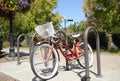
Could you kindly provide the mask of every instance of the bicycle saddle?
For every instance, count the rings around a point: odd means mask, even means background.
[[[74,38],[76,38],[80,36],[80,34],[75,34],[71,36]]]

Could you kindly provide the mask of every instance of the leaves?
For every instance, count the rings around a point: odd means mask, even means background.
[[[116,33],[120,31],[120,22],[119,24],[120,20],[120,1],[118,0],[90,0],[92,1],[87,0],[90,2],[86,2],[86,0],[84,0],[85,5],[84,6],[84,12],[85,12],[87,13],[88,25],[94,24],[93,26],[97,28],[98,30],[102,31],[106,31],[108,33]],[[90,21],[91,20],[93,21]]]
[[[5,12],[13,11],[17,10],[17,9],[19,5],[18,4],[18,0],[0,0],[0,9],[1,9]]]
[[[15,41],[17,39],[18,35],[22,34],[23,33],[28,33],[26,34],[33,32],[34,32],[34,27],[35,29],[36,25],[40,25],[50,21],[52,21],[54,26],[55,26],[55,29],[58,29],[59,27],[59,23],[61,22],[62,16],[57,12],[53,13],[52,11],[55,7],[56,8],[58,0],[35,0],[30,2],[32,3],[30,4],[31,6],[30,10],[26,12],[27,11],[23,11],[21,10],[20,12],[16,12],[16,15],[13,20],[13,29]],[[9,22],[8,20],[3,18],[4,17],[0,17],[0,28],[1,26],[0,34],[1,34],[5,37],[4,41],[5,40],[8,38],[9,34]],[[10,0],[13,1],[15,0]]]
[[[9,11],[16,12],[16,11],[20,11],[20,9],[25,10],[29,10],[30,9],[30,5],[29,0],[0,0],[0,11],[3,11],[5,13],[9,13]]]
[[[16,11],[19,5],[18,4],[18,0],[4,0],[7,2],[4,4],[7,4],[9,8],[10,11]]]
[[[83,33],[85,31],[86,27],[87,27],[85,22],[83,21],[79,22],[75,22],[75,23],[70,25],[68,28],[68,29],[72,30],[71,34],[73,33],[76,34],[74,33],[78,33],[82,32]]]

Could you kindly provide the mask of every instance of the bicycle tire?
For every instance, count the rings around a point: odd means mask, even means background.
[[[88,61],[89,61],[89,67],[92,67],[93,64],[93,60],[94,60],[94,55],[93,55],[93,51],[90,45],[88,44],[88,59],[89,59]],[[85,69],[85,57],[84,57],[84,54],[82,56],[79,57],[79,59],[77,59],[78,64]],[[80,48],[79,48],[79,51],[84,51],[84,42],[82,42],[80,43],[80,46],[79,46]],[[84,53],[84,52],[83,52]]]
[[[66,44],[68,44],[67,36],[66,36],[65,32],[64,32],[60,30],[58,31],[57,31],[55,35],[65,41]]]
[[[30,57],[31,68],[36,77],[41,78],[39,79],[47,80],[54,77],[58,71],[59,62],[58,57],[58,55],[55,49],[49,44],[43,43],[43,44],[38,45],[40,46],[36,46]],[[51,49],[52,49],[52,53],[50,56],[51,50],[49,54],[49,51]],[[48,67],[50,64],[51,62],[51,66],[49,67]],[[51,58],[46,58],[46,56],[49,57]],[[46,52],[47,50],[48,52],[48,53]],[[39,59],[38,57],[39,55]],[[41,56],[41,60],[40,58]],[[39,50],[41,51],[38,51]]]
[[[62,40],[56,40],[58,44],[59,42],[59,44],[63,46],[61,47],[66,49],[63,50],[65,55],[67,54],[67,50],[64,46],[63,42],[62,42],[63,40],[65,44],[68,45],[68,42],[67,37],[64,31],[58,30],[60,31],[57,31],[55,35]]]

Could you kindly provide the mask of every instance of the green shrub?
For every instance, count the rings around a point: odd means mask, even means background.
[[[108,50],[109,52],[114,53],[119,53],[120,50],[116,47],[117,48],[113,47],[110,47]]]
[[[21,42],[21,46],[25,47],[29,46],[29,44],[27,40],[25,39]]]
[[[4,43],[3,41],[3,47],[5,48],[10,46],[10,45],[9,41],[5,41]]]
[[[69,47],[72,48],[73,47],[74,39],[70,34],[67,38]],[[79,36],[76,40],[75,38],[76,42],[78,42],[80,38]]]
[[[68,44],[70,47],[71,49],[73,46],[72,47],[73,43],[73,38],[70,36],[67,37],[68,43]]]
[[[100,48],[103,49],[108,49],[108,40],[105,32],[99,32],[100,42]],[[95,36],[93,32],[90,32],[88,36],[88,41],[92,48],[95,49],[96,49],[96,40]]]
[[[112,40],[115,45],[119,48],[120,48],[120,33],[116,33],[118,34],[113,34],[112,36]]]

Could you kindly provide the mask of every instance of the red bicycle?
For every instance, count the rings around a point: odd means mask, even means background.
[[[59,63],[60,59],[59,54],[61,54],[65,57],[66,63],[67,65],[69,61],[77,60],[78,64],[84,68],[85,68],[84,55],[84,44],[83,40],[80,39],[80,40],[76,42],[76,37],[77,39],[80,35],[81,34],[73,35],[72,36],[74,39],[73,47],[71,49],[67,43],[66,35],[63,31],[59,31],[56,33],[54,33],[53,28],[50,29],[51,26],[52,27],[54,27],[49,25],[53,25],[50,23],[52,22],[45,24],[44,24],[45,29],[44,30],[44,36],[42,37],[46,37],[46,35],[48,39],[49,37],[49,41],[44,41],[40,42],[40,44],[36,46],[36,47],[33,51],[30,57],[31,67],[33,72],[38,78],[46,80],[51,78],[55,76],[55,75],[58,71]],[[93,52],[90,46],[91,45],[88,45],[89,63],[89,67],[91,67],[93,63]],[[53,31],[53,34],[51,34],[51,31]],[[41,28],[43,27],[43,26],[42,24],[42,27],[38,27]],[[50,28],[48,30],[47,28],[48,28]],[[49,26],[50,26],[50,27],[47,27]],[[51,36],[48,36],[49,35]],[[61,51],[58,51],[59,50]]]

